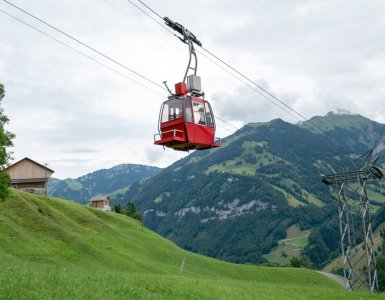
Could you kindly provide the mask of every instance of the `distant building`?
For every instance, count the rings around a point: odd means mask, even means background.
[[[110,207],[109,203],[111,200],[110,196],[106,195],[102,196],[96,196],[91,199],[91,207],[96,208],[107,211],[111,211],[111,207]]]
[[[47,184],[49,179],[54,172],[54,171],[45,166],[38,163],[27,157],[23,159],[6,168],[4,171],[9,174],[11,178],[13,187],[18,189],[32,193],[46,195],[48,194]]]

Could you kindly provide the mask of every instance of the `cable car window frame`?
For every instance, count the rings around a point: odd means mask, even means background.
[[[161,115],[161,124],[179,119],[183,117],[183,103],[184,102],[179,99],[172,99],[163,103],[163,105]]]
[[[185,104],[184,108],[185,114],[185,122],[192,123],[194,123],[193,119],[192,106],[191,101],[191,97],[186,97],[185,100]]]
[[[205,101],[205,110],[206,122],[208,127],[215,128],[215,121],[214,117],[211,107],[212,106],[208,103],[210,102]]]
[[[198,125],[207,126],[205,112],[204,110],[205,104],[199,101],[194,101],[194,99],[190,102],[192,102],[192,109],[194,121],[194,124]]]

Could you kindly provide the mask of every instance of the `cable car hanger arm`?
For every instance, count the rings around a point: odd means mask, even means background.
[[[164,17],[164,20],[166,24],[167,25],[179,33],[183,36],[183,40],[180,36],[179,38],[182,42],[187,43],[190,41],[195,43],[199,46],[202,47],[202,43],[198,40],[194,34],[188,30],[182,25],[178,23],[173,21],[167,17]]]
[[[193,33],[188,30],[182,25],[178,23],[173,21],[167,17],[164,17],[165,23],[174,30],[181,34],[184,37],[178,37],[182,42],[188,45],[189,51],[189,59],[183,80],[182,82],[186,82],[186,80],[188,76],[189,71],[191,70],[193,71],[193,75],[196,76],[197,74],[198,62],[196,52],[194,47],[194,43],[198,45],[198,46],[202,46],[202,44],[196,37]],[[192,91],[194,95],[200,96],[204,96],[204,93],[201,91]],[[194,66],[191,66],[192,62],[192,58],[194,58]]]

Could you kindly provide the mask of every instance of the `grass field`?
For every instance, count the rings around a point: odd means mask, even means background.
[[[384,230],[385,228],[385,223],[381,223],[376,229],[373,233],[373,245],[374,249],[379,255],[383,255],[385,254],[384,249],[381,249],[382,241],[382,239],[380,235],[380,230]],[[323,271],[330,273],[334,270],[342,268],[342,256],[339,256],[328,264],[323,268]],[[362,247],[362,243],[355,248],[363,255],[364,254],[364,250]],[[362,269],[364,266],[365,262],[363,261],[361,265]]]
[[[301,231],[298,225],[293,225],[288,228],[286,238],[278,241],[278,246],[272,249],[270,253],[263,256],[270,262],[277,264],[281,266],[289,265],[290,261],[294,256],[299,258],[302,250],[308,243],[309,231],[305,230],[306,231]]]
[[[306,205],[306,204],[298,200],[292,195],[283,189],[274,185],[272,185],[273,188],[278,191],[282,193],[285,197],[288,202],[289,205],[293,207],[303,206]]]
[[[185,251],[146,228],[142,229],[140,223],[125,216],[101,211],[59,199],[31,195],[13,190],[10,197],[0,204],[0,299],[7,299],[361,299],[383,299],[385,295],[372,295],[365,293],[350,293],[331,280],[313,271],[304,269],[257,267],[249,265],[238,265],[227,263]],[[182,277],[178,277],[183,257],[185,264]]]

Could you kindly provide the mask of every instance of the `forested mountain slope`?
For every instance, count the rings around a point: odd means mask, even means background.
[[[115,192],[119,190],[128,188],[129,185],[144,178],[153,176],[162,170],[156,167],[132,164],[121,164],[108,169],[103,169],[87,174],[75,179],[69,179],[62,180],[54,178],[50,179],[49,184],[49,195],[57,197],[62,197],[75,202],[86,204],[92,196],[99,194],[103,194],[103,195]]]
[[[332,226],[337,213],[331,188],[322,183],[320,174],[331,172],[330,165],[336,170],[352,165],[351,160],[356,158],[371,147],[381,151],[384,139],[385,125],[374,122],[358,115],[342,115],[328,114],[327,116],[312,118],[311,122],[322,128],[325,133],[319,134],[312,124],[305,123],[294,125],[278,119],[267,123],[248,124],[229,137],[225,139],[222,147],[205,151],[197,151],[167,168],[147,180],[136,183],[126,192],[118,195],[117,200],[123,203],[132,199],[144,214],[144,221],[146,225],[184,248],[211,256],[235,262],[245,262],[260,263],[266,261],[266,256],[277,244],[278,240],[285,238],[289,227],[296,224],[303,230],[318,232],[317,228],[330,226],[332,238],[325,243],[322,236],[311,234],[310,243],[320,243],[326,246],[320,258],[316,254],[310,257],[315,267],[320,267],[333,257],[338,246],[338,228]],[[379,183],[374,189],[375,200],[372,204],[376,211],[385,201],[385,184]],[[304,249],[303,255],[309,255]]]

